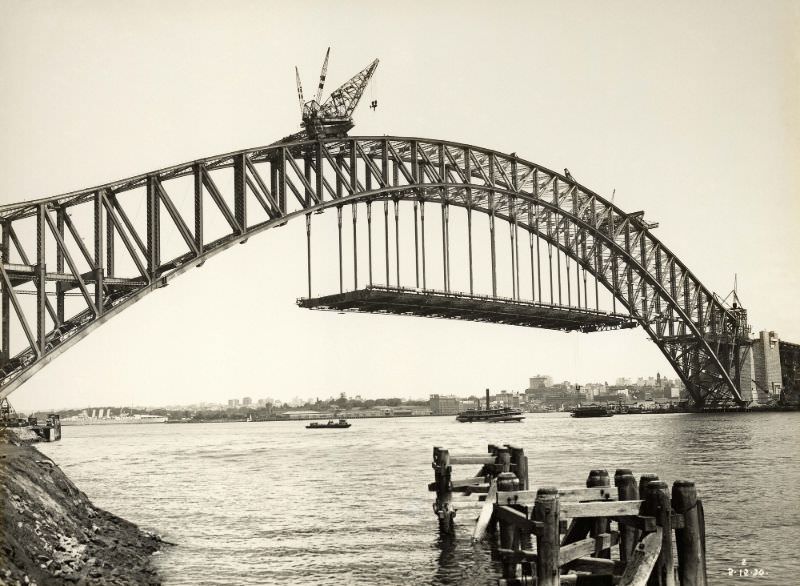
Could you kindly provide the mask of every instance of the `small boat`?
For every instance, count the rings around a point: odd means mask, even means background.
[[[607,407],[600,405],[587,405],[585,406],[579,406],[573,409],[572,413],[572,417],[580,418],[599,417],[610,417],[614,414]]]
[[[333,429],[348,428],[352,425],[345,420],[347,419],[339,419],[338,422],[331,420],[324,424],[321,424],[317,422],[313,422],[306,426],[307,429]]]

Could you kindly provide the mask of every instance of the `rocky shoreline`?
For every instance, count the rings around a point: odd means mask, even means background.
[[[26,437],[23,430],[8,429],[0,432],[0,586],[33,584],[50,585],[75,583],[96,585],[161,584],[161,580],[153,566],[151,557],[165,545],[159,537],[139,529],[136,525],[94,506],[85,494],[76,487],[54,462],[30,445],[34,440]]]

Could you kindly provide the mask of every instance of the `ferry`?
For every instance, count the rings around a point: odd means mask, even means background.
[[[351,427],[351,424],[346,421],[346,419],[339,419],[338,422],[334,422],[334,420],[329,420],[326,424],[321,424],[317,422],[313,422],[306,426],[307,429],[343,429]]]
[[[593,405],[579,406],[575,407],[572,412],[572,417],[580,418],[601,417],[611,417],[614,413],[604,406],[592,404]]]
[[[489,389],[486,389],[486,409],[481,410],[477,409],[468,409],[460,413],[456,416],[456,420],[460,422],[488,422],[492,423],[499,422],[520,422],[525,418],[521,409],[509,407],[502,407],[490,408]]]

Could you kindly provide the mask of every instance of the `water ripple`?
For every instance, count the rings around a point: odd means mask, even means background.
[[[581,486],[591,468],[631,467],[637,475],[649,471],[671,481],[681,478],[695,479],[706,510],[710,584],[731,586],[726,570],[742,563],[770,572],[763,584],[794,584],[800,572],[795,550],[800,540],[800,497],[796,489],[799,413],[623,416],[600,420],[573,420],[565,414],[530,415],[522,425],[461,425],[449,418],[357,420],[347,432],[308,433],[301,422],[81,427],[65,427],[63,441],[41,446],[97,504],[179,544],[156,559],[168,584],[433,584],[485,584],[497,579],[501,571],[487,544],[470,544],[470,525],[476,513],[470,510],[459,513],[456,539],[444,540],[438,536],[427,485],[433,478],[430,462],[432,445],[446,446],[453,452],[481,453],[489,443],[512,443],[525,446],[533,485]],[[478,466],[457,467],[455,477],[473,476]]]

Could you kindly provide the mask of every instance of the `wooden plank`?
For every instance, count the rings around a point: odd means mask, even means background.
[[[618,560],[613,560],[601,558],[582,557],[574,560],[564,565],[564,569],[568,570],[572,570],[580,572],[588,572],[595,575],[607,575],[620,574],[624,571],[626,564]]]
[[[494,503],[496,492],[496,479],[492,479],[491,485],[486,497],[486,500],[481,503],[482,508],[474,529],[472,538],[473,542],[482,540],[483,537],[490,523],[494,507]]]
[[[640,515],[633,515],[631,516],[619,516],[612,518],[615,520],[621,525],[633,527],[644,532],[650,532],[655,530],[656,526],[656,517]]]
[[[525,532],[531,533],[535,533],[538,529],[537,523],[531,520],[523,513],[508,506],[500,505],[494,505],[494,516],[499,520],[505,521],[514,525],[519,529]]]
[[[567,502],[561,503],[561,509],[560,516],[564,518],[587,517],[606,517],[638,515],[642,501],[637,500],[635,501],[614,501],[580,502]]]
[[[451,456],[450,461],[450,465],[481,464],[491,464],[495,462],[495,457],[490,455],[481,455],[479,456],[469,455],[463,456]]]
[[[486,478],[482,476],[476,477],[457,480],[452,480],[451,485],[454,489],[467,486],[479,484],[483,484],[486,482]]]
[[[561,547],[559,555],[560,565],[564,565],[572,561],[605,549],[607,549],[617,544],[619,540],[619,533],[615,531],[610,533],[597,534],[596,538],[590,537]]]
[[[634,549],[630,559],[624,572],[618,583],[619,586],[646,586],[649,577],[660,553],[662,542],[662,529],[658,526],[655,531],[644,536]]]
[[[573,488],[559,489],[559,498],[580,502],[591,501],[613,501],[617,500],[616,490],[610,487],[594,487],[590,488]],[[517,504],[529,506],[533,506],[536,495],[536,490],[529,490],[525,491],[499,491],[497,497],[498,504]]]
[[[490,488],[490,483],[484,483],[482,484],[477,484],[454,489],[465,494],[487,494]]]
[[[520,549],[520,550],[501,548],[497,548],[496,552],[502,555],[502,556],[510,558],[518,563],[525,561],[531,561],[535,562],[537,555],[534,550],[528,550]]]
[[[614,582],[614,577],[606,574],[591,575],[589,574],[576,574],[565,574],[560,576],[560,586],[575,586],[579,584],[582,586],[611,586]]]

